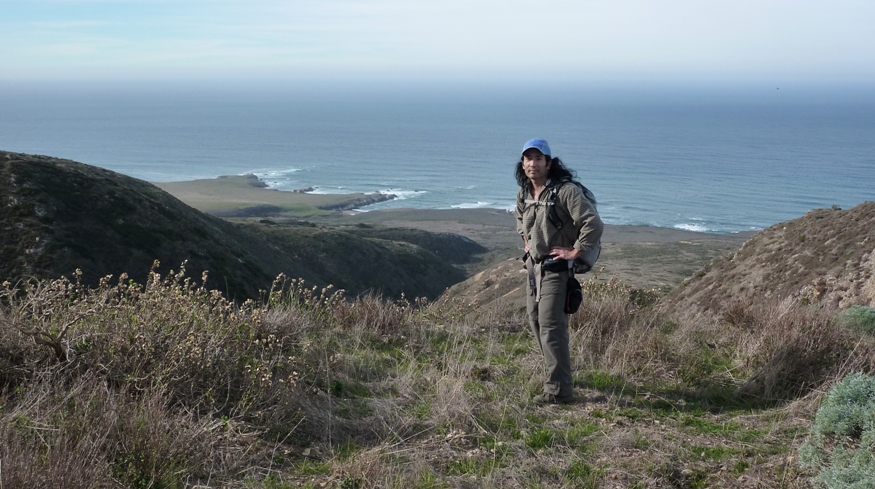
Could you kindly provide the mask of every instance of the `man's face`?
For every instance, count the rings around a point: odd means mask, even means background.
[[[547,157],[535,148],[530,148],[523,153],[522,163],[524,172],[529,179],[535,182],[542,183],[546,181],[548,171],[550,167]]]

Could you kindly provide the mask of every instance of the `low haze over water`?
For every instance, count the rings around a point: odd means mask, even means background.
[[[68,158],[150,181],[177,181],[253,172],[275,188],[289,190],[310,187],[325,193],[388,192],[399,197],[363,210],[403,207],[443,209],[484,207],[510,209],[516,192],[513,170],[523,143],[531,137],[544,137],[559,156],[597,196],[602,217],[607,223],[661,226],[708,232],[733,232],[759,229],[800,216],[812,208],[836,206],[848,208],[875,197],[875,97],[872,90],[808,89],[756,86],[701,90],[678,87],[560,87],[544,88],[469,86],[372,87],[251,85],[217,87],[179,86],[72,86],[8,83],[0,86],[0,149]]]

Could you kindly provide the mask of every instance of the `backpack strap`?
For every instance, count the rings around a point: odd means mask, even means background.
[[[585,198],[597,209],[597,203],[593,193],[581,183],[568,179],[563,179],[550,188],[550,193],[548,198],[551,208],[548,217],[551,222],[557,229],[561,229],[564,224],[558,215],[555,209],[559,206],[558,194],[561,187],[567,183],[571,183],[579,187],[582,191]],[[570,214],[565,208],[565,213],[570,216]]]
[[[564,225],[564,223],[558,214],[557,209],[559,200],[558,198],[558,194],[561,187],[571,180],[561,180],[556,184],[551,186],[547,201],[549,202],[549,207],[548,218],[557,230],[561,230]],[[569,215],[566,208],[566,215]]]

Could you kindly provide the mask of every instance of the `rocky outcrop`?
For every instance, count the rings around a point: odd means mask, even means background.
[[[260,179],[260,178],[253,174],[247,174],[242,176],[245,178],[248,185],[253,187],[260,188],[267,188],[268,184]],[[227,176],[220,176],[216,178],[219,179],[233,178],[234,176],[229,175]]]
[[[353,198],[343,202],[335,204],[319,206],[318,208],[324,210],[351,210],[386,201],[397,198],[395,194],[384,194],[376,192],[371,194],[366,194],[361,197]]]

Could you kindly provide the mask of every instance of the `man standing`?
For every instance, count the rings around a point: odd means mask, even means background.
[[[552,157],[548,143],[543,139],[532,139],[525,143],[515,174],[519,189],[515,211],[518,232],[524,240],[526,253],[526,267],[528,271],[527,310],[529,324],[545,358],[547,373],[543,394],[534,400],[543,404],[569,403],[574,400],[569,343],[568,317],[564,310],[570,264],[577,258],[599,246],[603,225],[594,205],[584,194],[584,190],[574,179],[575,175],[557,158]]]

